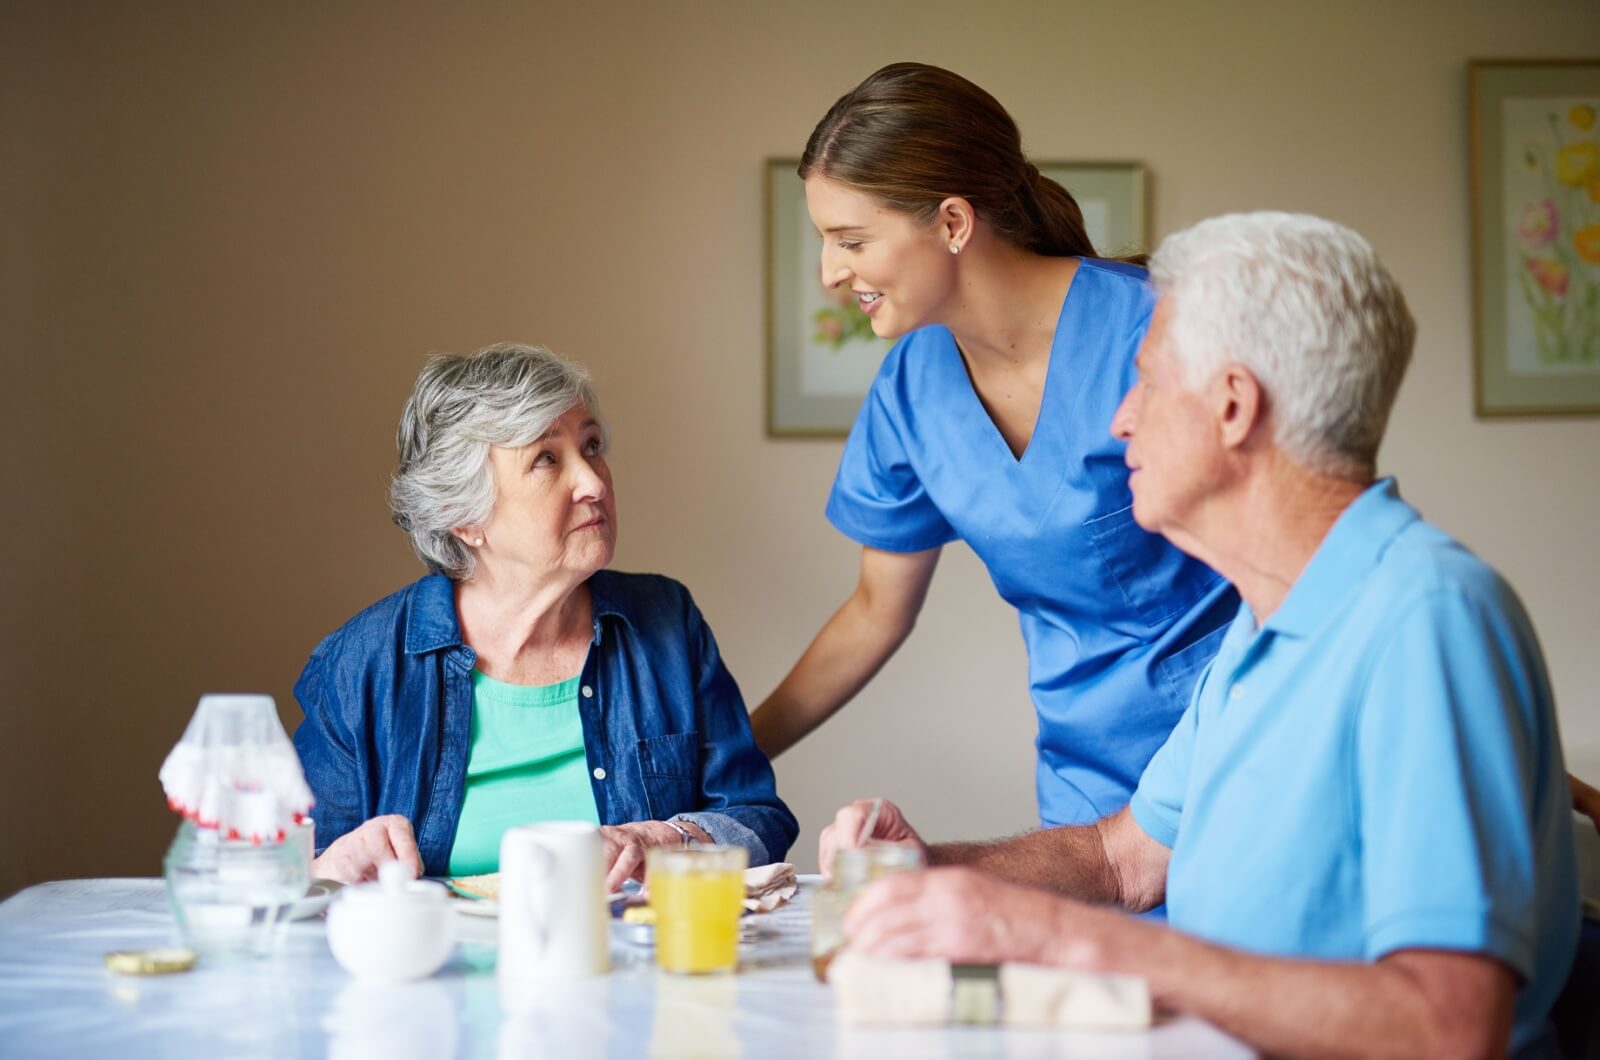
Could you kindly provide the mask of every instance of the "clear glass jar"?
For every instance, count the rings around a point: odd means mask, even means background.
[[[920,849],[914,845],[873,841],[858,847],[841,849],[835,853],[831,877],[812,895],[811,951],[814,974],[819,981],[826,981],[827,969],[834,955],[845,943],[843,923],[850,904],[859,892],[874,880],[892,873],[920,869],[924,865]]]
[[[266,956],[280,947],[293,903],[306,894],[310,870],[301,847],[293,842],[262,842],[222,838],[215,829],[202,828],[184,819],[164,861],[167,897],[185,944],[202,956]]]

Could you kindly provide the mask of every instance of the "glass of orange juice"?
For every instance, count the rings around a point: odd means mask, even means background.
[[[749,860],[745,848],[710,845],[702,846],[652,848],[647,852],[646,879],[655,920],[656,964],[665,971],[690,974],[712,974],[730,972],[736,967],[739,924],[745,890],[743,875]]]

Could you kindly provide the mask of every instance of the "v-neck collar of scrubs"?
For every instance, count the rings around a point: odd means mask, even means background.
[[[1057,369],[1058,355],[1063,336],[1070,330],[1065,327],[1068,311],[1074,304],[1073,294],[1084,271],[1082,258],[1076,258],[1077,263],[1062,298],[1048,352],[1044,384],[1034,422],[1030,430],[1028,443],[1020,455],[1014,453],[1001,430],[979,395],[962,349],[951,332],[952,345],[956,350],[956,366],[960,374],[960,381],[972,410],[987,426],[988,445],[996,446],[1007,463],[1020,468],[1037,448],[1035,444],[1043,430],[1051,425],[1053,417],[1048,414]]]

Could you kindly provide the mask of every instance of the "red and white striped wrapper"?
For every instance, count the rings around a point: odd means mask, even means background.
[[[284,842],[291,828],[307,816],[314,802],[296,753],[278,717],[274,700],[268,695],[203,695],[193,718],[161,768],[160,777],[170,807],[202,828],[217,830],[224,838],[263,843]]]

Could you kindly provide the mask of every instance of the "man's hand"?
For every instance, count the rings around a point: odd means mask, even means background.
[[[868,799],[855,801],[839,810],[833,822],[822,830],[819,840],[819,864],[825,878],[831,878],[834,855],[840,850],[857,847],[867,840],[908,843],[916,846],[925,864],[928,859],[927,846],[896,805],[884,799],[871,835],[863,835],[875,800]]]
[[[388,861],[398,861],[409,869],[413,877],[421,875],[422,865],[411,823],[402,815],[385,815],[368,820],[353,831],[335,840],[311,865],[311,875],[315,878],[327,879],[349,884],[358,883],[377,879],[379,866]]]
[[[602,826],[600,830],[604,843],[604,854],[607,867],[606,888],[608,893],[619,891],[624,881],[630,878],[644,880],[646,871],[645,854],[650,847],[682,845],[683,837],[676,829],[663,822],[648,821],[627,823],[614,826]],[[712,839],[701,828],[688,822],[680,823],[697,841],[709,843]]]
[[[948,867],[913,873],[894,874],[876,881],[853,902],[844,924],[850,948],[879,957],[906,958],[940,957],[955,963],[997,964],[1010,961],[1060,965],[1085,970],[1104,970],[1103,933],[1132,922],[1117,914],[1031,888],[1009,884],[967,867]]]

